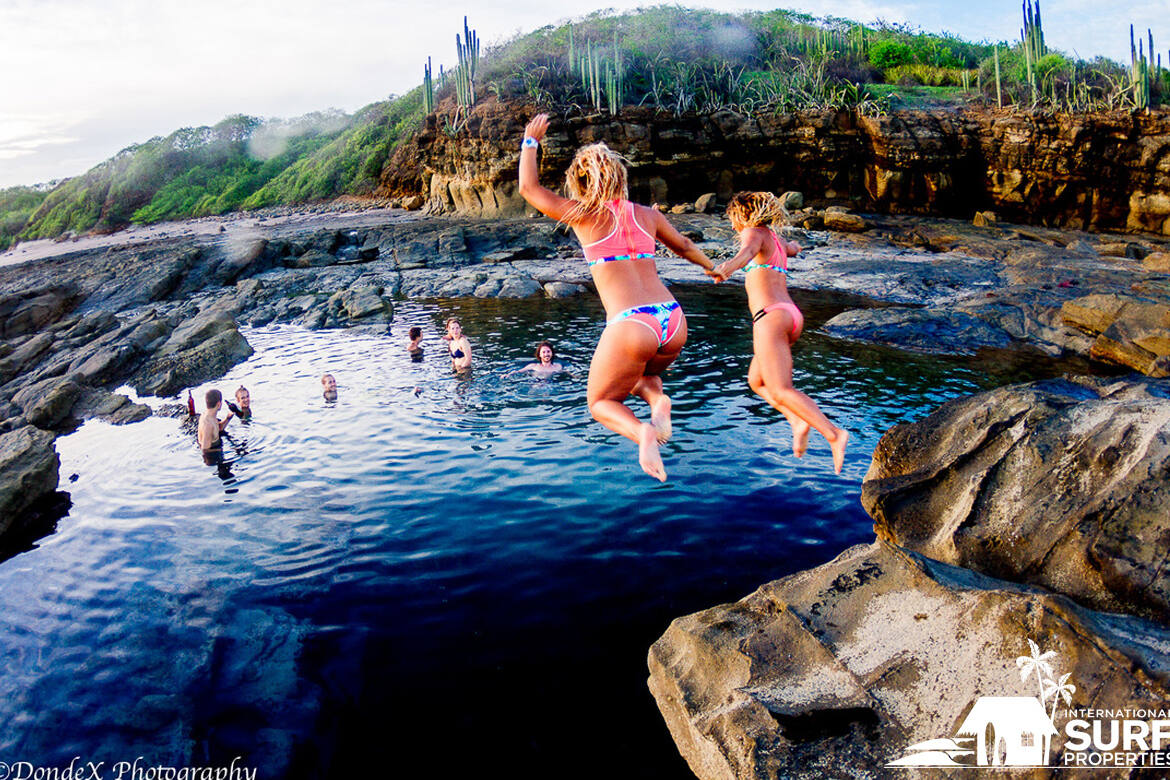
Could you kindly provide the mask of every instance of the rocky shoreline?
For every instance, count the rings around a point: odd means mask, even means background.
[[[862,489],[862,502],[875,521],[876,542],[850,549],[825,565],[767,584],[741,601],[675,620],[649,652],[650,688],[681,751],[699,778],[886,777],[909,746],[955,735],[978,695],[1030,696],[1037,689],[1021,682],[1019,659],[1035,640],[1074,687],[1065,704],[1098,710],[1165,708],[1170,701],[1170,629],[1164,542],[1170,532],[1170,380],[1073,377],[1009,387],[949,402],[922,421],[894,427],[880,441]],[[1035,768],[1028,777],[1058,777],[1061,770]],[[960,777],[965,769],[943,770],[934,776]],[[1140,776],[1140,770],[1121,769],[1109,776]]]
[[[879,538],[819,568],[765,586],[746,600],[677,620],[650,652],[651,688],[682,753],[700,777],[876,777],[902,746],[954,726],[969,690],[1003,687],[1016,674],[1009,657],[1026,635],[1057,645],[1095,706],[1170,697],[1170,597],[1160,551],[1170,531],[1170,383],[1170,315],[1170,241],[1160,236],[1090,234],[1005,224],[983,213],[977,223],[811,209],[798,210],[791,236],[808,249],[794,260],[790,284],[798,301],[802,291],[833,291],[857,303],[821,329],[831,337],[935,354],[1015,353],[1144,372],[1143,379],[1069,379],[1001,390],[952,402],[926,420],[891,430],[879,446],[862,492]],[[487,220],[381,209],[354,215],[252,220],[244,230],[199,230],[173,224],[166,235],[105,243],[0,268],[0,533],[15,538],[62,504],[53,440],[90,417],[128,424],[156,411],[115,391],[123,386],[164,399],[217,376],[252,353],[239,326],[291,323],[310,328],[355,327],[385,331],[393,323],[395,299],[590,295],[591,281],[571,235],[547,220],[527,217]],[[708,200],[673,213],[671,219],[714,258],[730,255],[734,233]],[[669,283],[708,283],[684,260],[663,259],[659,269]],[[927,699],[953,691],[942,708]]]
[[[384,330],[392,323],[395,298],[572,296],[591,292],[591,281],[570,233],[545,219],[432,217],[397,209],[376,208],[368,211],[296,211],[229,220],[231,228],[210,229],[206,220],[168,225],[151,235],[105,236],[95,245],[57,244],[60,254],[19,263],[20,247],[0,257],[0,437],[0,454],[10,486],[0,510],[0,533],[57,485],[43,456],[54,436],[93,416],[117,423],[139,420],[151,410],[111,391],[127,383],[140,394],[165,397],[217,376],[252,353],[238,326],[288,322],[309,328],[366,327]],[[1112,363],[1156,376],[1170,374],[1170,241],[1159,236],[1101,235],[1000,224],[981,214],[981,226],[950,220],[848,214],[842,207],[796,209],[792,237],[808,249],[793,262],[792,289],[846,293],[860,305],[833,318],[822,331],[837,338],[938,354],[968,355],[987,348]],[[734,236],[725,218],[708,212],[715,198],[675,207],[671,219],[714,258],[730,255]],[[660,261],[660,272],[671,283],[706,283],[687,262],[672,257]]]

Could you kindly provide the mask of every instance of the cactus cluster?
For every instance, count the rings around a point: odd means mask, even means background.
[[[615,30],[611,58],[607,59],[602,53],[602,47],[595,47],[591,41],[587,41],[583,49],[578,50],[573,33],[572,24],[569,29],[568,56],[570,71],[580,76],[582,89],[596,110],[600,112],[604,106],[612,114],[616,114],[623,103],[625,94],[624,63],[618,43],[617,31]]]
[[[457,32],[456,40],[458,59],[458,66],[455,73],[457,101],[460,106],[468,108],[475,104],[475,80],[479,57],[479,41],[478,36],[474,30],[469,29],[466,15],[464,21],[464,36],[462,42]]]
[[[1131,58],[1130,80],[1134,93],[1134,103],[1138,109],[1148,109],[1151,105],[1151,87],[1155,71],[1152,67],[1153,49],[1152,31],[1148,29],[1149,57],[1146,56],[1146,51],[1143,45],[1143,41],[1139,39],[1135,48],[1134,28],[1131,23],[1130,28]]]
[[[1039,0],[1035,0],[1034,7],[1032,0],[1026,0],[1022,6],[1024,26],[1021,30],[1021,44],[1025,59],[1027,80],[1031,90],[1033,103],[1037,100],[1036,66],[1039,61],[1048,51],[1044,39]]]

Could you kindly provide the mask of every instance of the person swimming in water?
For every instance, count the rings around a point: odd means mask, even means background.
[[[674,362],[687,339],[687,326],[682,310],[660,280],[653,259],[658,240],[677,254],[712,274],[714,263],[658,211],[629,202],[626,168],[621,157],[601,142],[580,147],[567,171],[564,184],[568,199],[540,185],[536,152],[547,131],[550,118],[540,113],[526,125],[519,163],[519,191],[528,203],[545,215],[571,227],[580,241],[606,315],[606,325],[593,355],[587,383],[587,400],[591,416],[608,428],[638,444],[640,467],[648,474],[663,482],[667,477],[659,448],[672,434],[670,398],[663,391],[661,373]],[[650,404],[650,423],[641,422],[624,402],[631,392]]]
[[[338,397],[337,386],[336,381],[332,374],[327,373],[322,375],[321,380],[324,400],[328,402],[335,402]]]
[[[547,341],[543,341],[538,344],[535,352],[536,362],[528,364],[519,369],[509,372],[503,376],[509,376],[526,371],[530,371],[537,377],[546,378],[564,370],[563,364],[555,362],[555,351],[551,343]]]
[[[450,317],[446,322],[447,333],[444,337],[448,342],[447,346],[452,362],[452,366],[455,371],[464,371],[471,366],[472,359],[470,342],[463,333],[461,324],[458,318]]]
[[[830,445],[836,474],[841,472],[849,433],[829,421],[811,398],[794,388],[792,377],[793,362],[790,349],[802,332],[803,316],[789,295],[787,289],[788,258],[802,250],[798,244],[780,239],[770,226],[782,221],[787,216],[782,203],[775,195],[765,192],[739,192],[730,200],[726,212],[733,228],[739,233],[740,247],[736,255],[715,268],[719,280],[725,280],[738,270],[746,267],[744,284],[748,295],[749,311],[753,313],[753,355],[748,374],[749,387],[786,417],[793,430],[793,453],[799,458],[805,453],[810,425],[822,434]]]
[[[409,342],[407,346],[407,350],[413,362],[422,362],[424,355],[424,350],[421,345],[422,335],[422,327],[414,326],[409,329]]]
[[[247,422],[251,420],[252,416],[252,409],[250,405],[250,394],[247,388],[241,385],[235,392],[235,403],[231,402],[226,402],[228,409],[238,418],[243,422]]]

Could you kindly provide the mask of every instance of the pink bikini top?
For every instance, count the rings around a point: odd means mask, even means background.
[[[612,261],[637,259],[654,257],[656,239],[644,230],[634,217],[634,205],[628,200],[615,200],[605,204],[615,219],[615,225],[610,234],[596,242],[581,245],[589,266]]]
[[[774,231],[769,229],[769,233],[772,238],[776,252],[767,262],[760,262],[755,259],[744,267],[744,273],[757,269],[767,269],[779,272],[784,274],[788,274],[787,254]]]

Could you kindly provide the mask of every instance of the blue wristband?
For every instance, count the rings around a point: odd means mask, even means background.
[[[523,139],[521,147],[523,151],[523,149],[531,148],[535,148],[539,146],[539,141],[532,137],[528,136]]]

